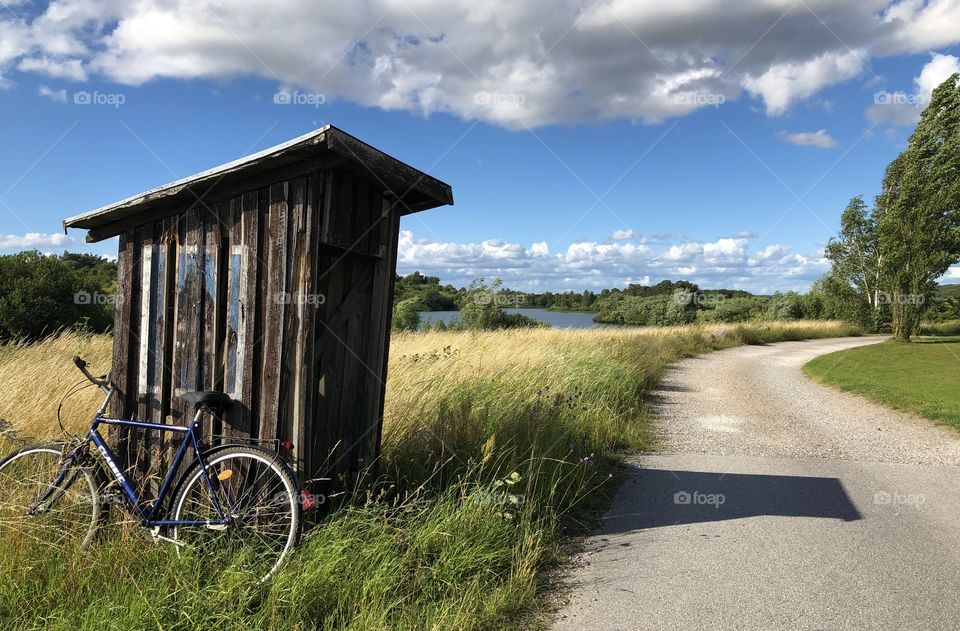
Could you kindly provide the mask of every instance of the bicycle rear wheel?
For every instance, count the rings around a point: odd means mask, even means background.
[[[90,543],[95,533],[100,513],[97,479],[93,472],[85,467],[71,466],[58,484],[54,485],[63,467],[63,445],[44,445],[23,447],[0,460],[0,536],[20,539],[25,546],[35,543],[55,548],[78,545],[82,547]]]
[[[207,478],[197,463],[184,477],[173,503],[172,519],[178,521],[216,521],[219,517],[217,504],[230,519],[227,525],[178,525],[173,528],[173,538],[179,546],[189,547],[193,552],[229,563],[240,563],[246,569],[265,581],[279,568],[289,552],[298,542],[301,529],[299,496],[296,481],[285,465],[276,455],[258,448],[239,446],[220,449],[205,457]]]

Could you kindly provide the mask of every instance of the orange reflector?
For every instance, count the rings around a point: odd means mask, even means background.
[[[228,469],[221,472],[217,475],[218,480],[223,481],[228,479],[233,475],[233,471]]]

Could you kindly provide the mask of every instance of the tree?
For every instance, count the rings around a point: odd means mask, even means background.
[[[502,279],[496,279],[489,287],[483,278],[473,280],[467,290],[467,297],[460,306],[460,321],[465,328],[470,329],[490,330],[495,328],[500,316],[500,309],[496,302],[496,294],[502,286]]]
[[[894,336],[907,342],[918,330],[923,309],[933,296],[937,281],[960,256],[960,74],[955,74],[933,91],[932,97],[908,143],[908,147],[887,167],[881,192],[876,202],[877,232],[883,252],[882,271],[888,291],[886,296],[892,310]]]
[[[395,331],[415,331],[420,328],[421,320],[419,312],[425,309],[424,304],[417,298],[410,298],[397,302],[394,306],[391,328]]]
[[[848,279],[837,276],[834,272],[829,272],[814,282],[807,296],[819,303],[818,317],[824,319],[843,320],[856,323],[873,328],[876,322],[885,320],[889,313],[889,309],[881,305],[879,311],[880,315],[875,317],[876,313],[848,281]]]
[[[796,292],[790,291],[784,294],[777,293],[770,301],[768,307],[768,315],[771,319],[781,321],[790,321],[799,319],[804,316],[803,309],[803,302],[801,296]]]
[[[834,280],[832,287],[837,287],[835,283],[839,281],[853,288],[854,292],[841,292],[849,299],[866,304],[873,316],[869,318],[870,322],[860,322],[876,331],[881,327],[881,304],[883,295],[881,291],[883,254],[879,241],[875,214],[869,211],[861,196],[856,196],[851,200],[841,216],[841,227],[838,237],[830,239],[825,249],[825,257],[833,263],[831,275]],[[843,310],[851,313],[862,312],[858,305],[851,305]]]
[[[112,308],[113,296],[103,293],[104,278],[108,280],[109,273],[102,278],[91,277],[84,273],[84,266],[75,267],[67,257],[47,256],[35,251],[30,251],[0,257],[0,340],[19,339],[36,339],[61,329],[79,326],[91,331],[100,332],[108,330],[112,323]]]
[[[479,278],[472,281],[460,309],[460,321],[463,328],[475,330],[491,330],[507,328],[516,328],[544,326],[544,324],[520,314],[508,314],[501,309],[500,305],[504,300],[501,278],[496,278],[489,286],[483,278]]]

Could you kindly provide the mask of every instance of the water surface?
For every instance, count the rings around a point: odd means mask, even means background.
[[[536,320],[547,323],[554,327],[563,328],[595,328],[609,325],[600,324],[593,321],[594,312],[572,312],[552,311],[540,308],[505,308],[504,311],[508,313],[520,313]],[[421,322],[425,324],[431,321],[442,321],[447,324],[455,319],[459,319],[459,311],[420,312]]]

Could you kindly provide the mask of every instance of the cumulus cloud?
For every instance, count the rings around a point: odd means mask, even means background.
[[[824,128],[815,132],[797,132],[791,133],[785,132],[781,132],[777,135],[786,142],[797,145],[806,146],[811,146],[821,148],[834,148],[839,146],[838,142],[833,138],[829,134]]]
[[[502,277],[509,287],[522,290],[557,291],[623,287],[630,283],[649,284],[664,279],[689,279],[705,287],[743,288],[765,293],[777,290],[806,289],[813,280],[830,268],[820,252],[809,256],[793,254],[789,245],[772,244],[751,255],[746,238],[721,238],[712,242],[687,242],[656,248],[625,240],[608,244],[581,240],[551,254],[545,242],[526,247],[497,240],[468,243],[445,242],[417,237],[410,230],[401,230],[398,267],[403,274],[418,270],[458,285],[466,285],[476,277]]]
[[[791,104],[797,100],[807,98],[824,87],[856,76],[862,71],[864,50],[838,53],[829,51],[817,57],[799,62],[792,61],[774,64],[758,76],[748,75],[743,79],[743,86],[749,93],[762,97],[769,115],[780,115],[787,111]]]
[[[960,58],[952,55],[933,53],[930,60],[921,70],[920,74],[914,78],[914,88],[912,92],[898,91],[891,92],[879,91],[874,94],[874,103],[866,112],[867,118],[877,123],[887,123],[893,125],[912,126],[919,120],[922,110],[929,102],[934,89],[955,73],[960,73]]]
[[[768,115],[776,116],[829,85],[858,76],[872,57],[923,51],[960,42],[960,0],[861,0],[717,0],[606,0],[598,3],[585,0],[443,0],[369,0],[334,11],[320,11],[312,0],[223,0],[199,3],[194,0],[55,0],[39,13],[27,3],[5,3],[13,8],[0,13],[0,80],[9,88],[11,70],[79,81],[93,75],[133,86],[156,79],[226,79],[251,75],[362,105],[427,114],[443,112],[513,128],[548,124],[626,119],[654,123],[748,95],[761,100]]]
[[[44,248],[57,248],[67,246],[73,244],[74,240],[72,237],[58,233],[28,233],[21,235],[0,234],[0,249],[21,249]]]

